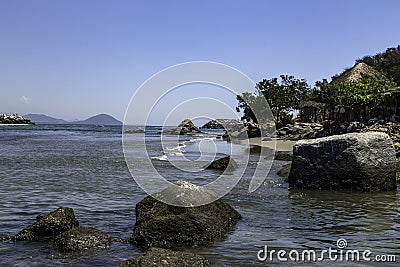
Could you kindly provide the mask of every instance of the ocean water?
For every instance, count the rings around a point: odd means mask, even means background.
[[[243,177],[232,191],[223,198],[244,217],[226,238],[206,247],[187,248],[186,250],[198,253],[206,257],[216,266],[397,266],[400,259],[400,192],[372,193],[290,190],[282,178],[276,175],[277,170],[288,162],[274,161],[265,181],[257,191],[249,193],[248,188],[254,167],[265,159],[255,152],[251,154],[249,163]],[[34,222],[37,214],[49,212],[61,206],[72,207],[81,225],[94,227],[107,232],[110,236],[125,239],[131,236],[135,222],[135,205],[147,195],[136,183],[129,172],[123,153],[121,127],[73,125],[37,125],[33,126],[0,126],[0,236],[14,235],[24,227]],[[208,183],[217,177],[214,171],[189,174],[171,166],[170,162],[178,161],[182,154],[192,162],[201,159],[200,150],[203,155],[232,153],[238,157],[245,155],[249,148],[242,145],[230,144],[211,135],[184,137],[180,140],[168,139],[164,151],[159,141],[160,127],[149,127],[147,131],[147,156],[153,158],[154,166],[170,181],[184,179],[200,185]],[[110,249],[90,252],[82,255],[58,253],[49,243],[0,241],[0,266],[117,266],[125,259],[134,257],[140,253],[140,249],[128,243],[113,242]],[[377,255],[396,255],[397,263],[379,263],[372,261],[337,261],[279,261],[275,253],[273,259],[258,260],[257,254],[261,249],[292,251],[314,250],[318,253],[329,248],[338,250],[334,255],[341,256],[336,243],[338,239],[346,239],[347,247],[341,250],[371,250],[371,260]],[[145,151],[135,151],[135,144],[144,137],[141,131],[127,135],[132,144],[128,152],[140,159]],[[153,175],[144,171],[139,175]],[[192,168],[189,161],[187,168]]]

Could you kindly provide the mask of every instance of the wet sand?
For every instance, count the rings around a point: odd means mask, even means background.
[[[293,145],[297,142],[295,141],[280,139],[275,139],[267,141],[265,141],[261,140],[264,138],[256,137],[258,138],[251,138],[247,140],[240,140],[239,143],[253,145],[255,145],[267,148],[274,149],[277,151],[292,151],[293,147]]]

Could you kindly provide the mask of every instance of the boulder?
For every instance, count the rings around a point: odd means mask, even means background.
[[[75,227],[78,227],[79,223],[75,217],[73,209],[65,207],[61,207],[45,215],[40,215],[36,217],[36,222],[26,227],[13,237],[13,240],[22,241],[31,241],[41,239],[41,238],[52,237],[69,230]]]
[[[194,134],[201,133],[201,132],[193,123],[190,119],[184,119],[176,128],[172,129],[163,131],[163,134],[180,135],[190,135]]]
[[[119,267],[145,267],[152,266],[156,267],[169,266],[174,267],[178,266],[183,267],[212,267],[211,263],[205,258],[199,255],[192,253],[187,252],[175,251],[170,250],[161,248],[156,248],[152,247],[145,252],[133,259],[129,259],[123,262]]]
[[[140,246],[149,247],[153,246],[157,247],[170,248],[186,246],[205,245],[216,240],[224,238],[234,227],[241,218],[240,214],[233,208],[215,195],[212,191],[185,181],[177,181],[175,186],[170,187],[157,194],[156,198],[149,196],[138,203],[135,210],[136,214],[136,223],[130,241]],[[180,206],[169,205],[171,198],[180,201]],[[210,203],[202,206],[196,206],[200,203]],[[211,203],[207,199],[217,199]],[[156,199],[167,200],[163,202]],[[180,189],[177,193],[176,187]]]
[[[395,151],[391,140],[387,134],[375,132],[367,132],[365,133],[352,133],[321,138],[299,141],[294,145],[292,166],[289,175],[289,185],[291,188],[314,189],[339,190],[376,191],[396,190],[396,162]]]
[[[107,234],[102,231],[89,227],[78,227],[67,231],[59,235],[54,239],[53,244],[56,249],[62,252],[80,252],[85,251],[89,249],[105,249],[109,247],[111,243],[111,238]]]
[[[232,130],[244,128],[243,122],[237,119],[214,119],[216,120],[212,120],[203,125],[201,128],[208,129],[221,129]]]
[[[208,169],[223,171],[227,170],[228,171],[233,171],[238,168],[238,166],[235,160],[229,156],[226,156],[224,157],[214,161],[209,165],[205,168]]]

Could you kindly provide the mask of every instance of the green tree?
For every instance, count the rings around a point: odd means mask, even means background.
[[[324,103],[328,107],[332,108],[339,107],[343,107],[352,111],[359,119],[363,114],[365,118],[366,113],[371,111],[378,107],[382,103],[383,99],[382,93],[393,88],[397,85],[384,76],[373,76],[363,75],[361,82],[349,82],[329,83],[325,80],[316,83],[316,86],[320,89],[315,91],[313,95],[314,100]]]
[[[280,78],[264,79],[256,84],[257,93],[253,94],[247,92],[237,96],[237,100],[239,101],[237,108],[238,112],[243,109],[244,114],[242,118],[243,119],[251,120],[257,122],[254,114],[249,107],[248,103],[255,103],[257,104],[251,106],[257,106],[260,97],[264,97],[268,103],[272,112],[276,122],[280,122],[285,125],[291,116],[290,113],[298,109],[301,101],[309,94],[311,89],[305,79],[297,79],[293,76],[285,75],[281,75]]]

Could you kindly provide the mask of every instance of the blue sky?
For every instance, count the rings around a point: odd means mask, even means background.
[[[399,19],[400,1],[394,0],[367,1],[357,0],[320,1],[314,0],[266,1],[91,1],[0,0],[0,112],[25,114],[30,113],[42,113],[69,120],[83,119],[98,113],[109,113],[122,121],[127,106],[135,90],[152,75],[169,66],[190,61],[213,61],[229,65],[243,72],[256,82],[264,78],[270,78],[283,74],[291,74],[299,78],[305,78],[312,84],[317,80],[328,78],[354,64],[354,60],[368,54],[373,54],[400,44]],[[227,102],[233,106],[232,96],[226,96]],[[185,97],[189,98],[195,96],[189,89]]]

